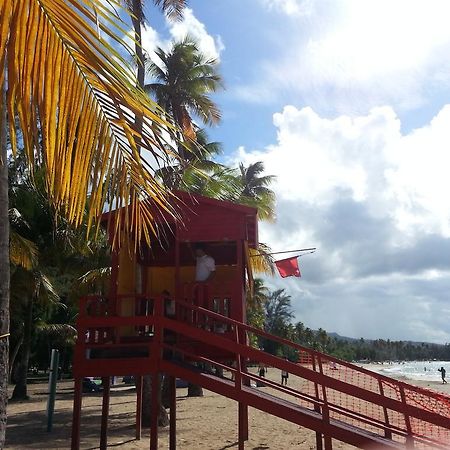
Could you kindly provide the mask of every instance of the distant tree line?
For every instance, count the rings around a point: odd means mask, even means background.
[[[394,341],[381,339],[371,340],[346,338],[327,333],[324,329],[313,330],[302,323],[293,321],[294,315],[290,296],[283,289],[271,291],[266,287],[261,279],[255,279],[253,293],[247,302],[247,315],[249,324],[275,335],[289,340],[305,347],[317,350],[347,361],[364,360],[376,362],[380,361],[411,360],[450,360],[450,344],[443,345],[430,343],[422,343],[407,341]],[[257,346],[274,355],[286,357],[294,361],[298,359],[298,353],[291,347],[281,345],[271,340],[254,338],[252,344]]]

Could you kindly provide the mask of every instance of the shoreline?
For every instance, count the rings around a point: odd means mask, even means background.
[[[442,382],[440,373],[434,374],[434,379],[421,379],[410,377],[404,374],[400,374],[395,372],[387,372],[383,371],[384,368],[391,367],[399,366],[402,364],[389,364],[366,363],[362,364],[355,364],[368,370],[370,370],[379,374],[413,385],[446,394],[450,396],[450,383],[443,384]],[[450,365],[450,361],[448,364]]]

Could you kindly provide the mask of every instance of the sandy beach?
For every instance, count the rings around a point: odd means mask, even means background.
[[[70,449],[70,440],[72,409],[73,381],[63,381],[58,384],[53,430],[50,434],[46,430],[46,418],[47,384],[31,384],[29,390],[30,402],[10,403],[8,411],[7,449]],[[177,448],[184,450],[223,450],[237,448],[237,404],[233,401],[206,390],[203,398],[186,398],[187,389],[180,387],[177,391]],[[287,450],[292,448],[307,449],[315,449],[315,433],[249,407],[249,440],[246,444],[246,448],[254,450]],[[149,433],[146,429],[140,442],[134,439],[135,393],[133,387],[120,384],[112,388],[108,444],[119,449],[149,449]],[[81,436],[81,449],[98,449],[100,428],[101,394],[84,394],[83,401]],[[450,384],[442,385],[437,379],[436,382],[413,382],[423,387],[450,394]],[[168,448],[168,429],[163,427],[160,431],[159,449]],[[339,442],[334,442],[334,449],[350,450],[355,447]],[[267,378],[279,380],[279,370],[269,369]],[[291,377],[288,382],[292,387],[302,380]]]

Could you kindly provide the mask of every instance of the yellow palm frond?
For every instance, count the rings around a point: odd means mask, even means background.
[[[168,195],[164,187],[154,179],[154,171],[177,154],[171,149],[176,135],[173,125],[164,120],[162,112],[136,85],[135,75],[125,60],[110,42],[122,46],[121,52],[129,50],[121,40],[124,24],[101,0],[2,0],[0,6],[0,81],[5,81],[4,75],[5,63],[7,68],[7,102],[11,140],[14,152],[16,144],[14,118],[18,116],[24,144],[30,166],[38,159],[46,168],[46,186],[50,200],[56,211],[64,215],[70,223],[76,226],[81,224],[87,212],[88,231],[98,220],[105,208],[124,208],[125,225],[127,232],[124,237],[134,234],[134,241],[138,242],[154,233],[152,210],[145,200],[151,198],[161,209],[174,213],[166,200]],[[114,246],[121,240],[119,222],[122,216],[116,214],[110,224],[115,231]],[[136,117],[144,117],[143,129],[134,122]],[[108,41],[100,38],[99,31],[108,37]]]
[[[273,259],[270,254],[271,250],[266,244],[260,243],[259,244],[257,249],[249,248],[248,247],[249,259],[253,272],[256,273],[271,275],[274,273]]]
[[[36,244],[29,240],[25,238],[13,230],[11,228],[10,233],[10,261],[13,265],[22,267],[27,270],[31,270],[36,265],[38,256],[38,250]]]

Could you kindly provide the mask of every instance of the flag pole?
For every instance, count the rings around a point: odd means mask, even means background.
[[[315,246],[314,248],[308,248],[293,250],[276,252],[266,253],[262,253],[251,255],[249,256],[251,257],[262,256],[267,255],[265,256],[270,256],[280,254],[298,252],[314,251],[316,250]],[[301,256],[303,255],[298,255]]]

